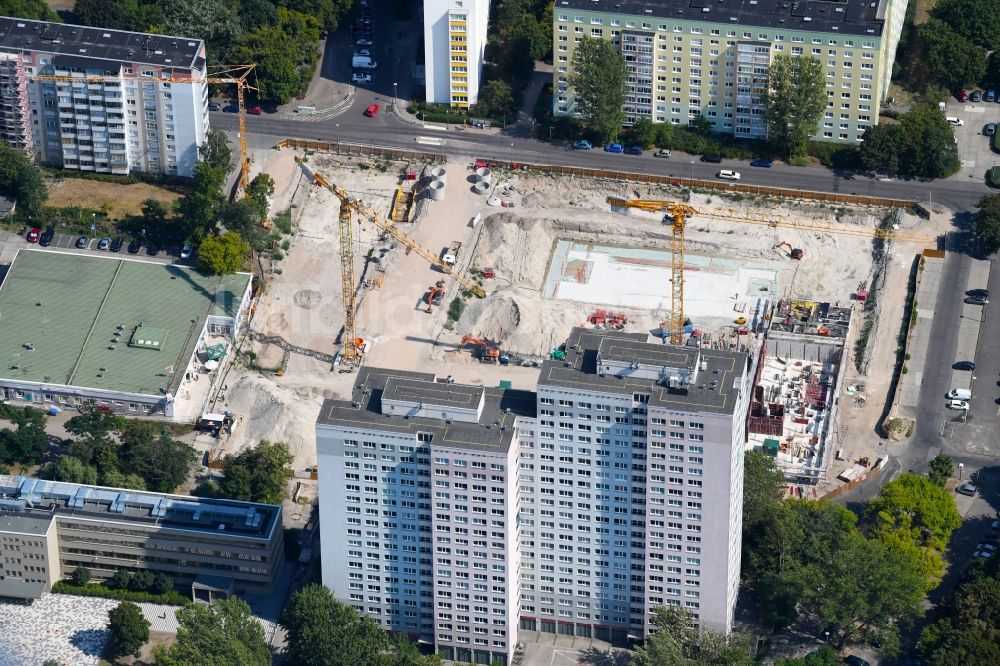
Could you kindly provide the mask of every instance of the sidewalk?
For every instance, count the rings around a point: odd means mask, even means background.
[[[914,419],[918,407],[925,365],[929,349],[928,344],[936,308],[941,276],[945,261],[944,257],[925,257],[923,261],[923,269],[918,271],[915,301],[916,321],[911,332],[906,351],[910,356],[906,364],[908,372],[901,377],[897,400],[898,416]]]

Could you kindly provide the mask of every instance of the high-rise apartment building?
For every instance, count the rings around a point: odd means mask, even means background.
[[[0,136],[7,144],[32,152],[40,162],[64,168],[125,175],[134,170],[191,177],[198,154],[198,146],[205,141],[208,123],[205,45],[202,40],[0,17]],[[61,80],[42,80],[36,76],[58,76]],[[89,82],[86,77],[103,77]]]
[[[739,583],[743,457],[746,417],[759,350],[735,351],[648,343],[646,335],[574,328],[567,342],[565,360],[544,362],[535,393],[459,385],[425,374],[366,368],[359,375],[350,401],[326,401],[316,424],[324,582],[341,599],[378,620],[387,629],[403,631],[433,643],[445,658],[484,664],[509,658],[519,629],[601,638],[619,643],[648,635],[652,610],[661,605],[681,605],[703,625],[729,631]]]
[[[424,23],[425,77],[425,97],[428,102],[446,104],[459,108],[467,108],[477,103],[487,37],[490,0],[425,0],[423,4]]]
[[[644,118],[661,123],[686,125],[701,115],[709,119],[715,132],[753,139],[766,137],[764,98],[771,60],[777,55],[810,56],[822,61],[826,75],[827,107],[814,139],[850,143],[860,141],[866,128],[877,123],[880,103],[886,98],[907,0],[804,0],[792,3],[781,0],[651,0],[643,3],[612,0],[556,0],[553,16],[554,62],[554,114],[575,114],[574,93],[569,83],[575,45],[584,36],[608,40],[622,53],[628,72],[628,90],[624,107],[628,124]]]

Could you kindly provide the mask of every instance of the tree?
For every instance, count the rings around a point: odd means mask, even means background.
[[[155,226],[161,225],[165,221],[167,214],[166,208],[163,203],[155,199],[150,198],[143,201],[141,209],[141,213],[144,223],[148,225]]]
[[[176,611],[178,622],[177,641],[168,648],[157,646],[153,654],[156,666],[271,666],[271,654],[265,641],[263,627],[252,614],[249,605],[239,597],[233,596],[227,599],[214,601],[209,607],[199,604],[186,606]]]
[[[774,666],[841,666],[842,662],[836,652],[826,644],[811,652],[805,657],[786,659],[779,659],[774,662]]]
[[[270,205],[270,200],[274,193],[275,189],[275,184],[273,178],[266,173],[258,173],[249,183],[245,196],[255,202],[259,207],[261,211],[261,217],[266,216]]]
[[[265,232],[262,224],[265,217],[266,207],[262,207],[255,199],[248,196],[241,199],[228,203],[224,209],[223,224],[228,230],[238,233],[252,248]],[[199,252],[203,251],[200,247]]]
[[[634,144],[646,148],[654,144],[657,132],[656,128],[652,121],[646,118],[642,118],[634,122],[629,131],[630,141]]]
[[[121,454],[122,469],[127,473],[141,476],[146,482],[147,488],[155,492],[172,492],[185,481],[191,468],[197,460],[197,452],[186,443],[172,439],[168,431],[155,422],[131,421],[125,427],[122,433]]]
[[[93,464],[97,469],[100,482],[105,485],[107,476],[118,471],[118,455],[117,446],[111,437],[111,433],[119,431],[125,423],[125,418],[120,415],[100,410],[94,405],[86,405],[65,423],[65,430],[81,439],[70,444],[70,452],[86,464]]]
[[[756,663],[751,654],[749,637],[741,634],[726,635],[704,628],[699,632],[690,614],[676,606],[662,606],[655,609],[652,622],[657,627],[656,632],[648,636],[645,645],[637,649],[630,663],[635,666],[752,666]]]
[[[126,569],[118,569],[108,581],[112,587],[119,589],[128,589],[132,576],[132,574]]]
[[[572,72],[569,78],[569,85],[575,89],[575,107],[591,130],[604,142],[617,137],[625,117],[622,107],[625,101],[627,88],[627,71],[622,57],[608,41],[584,36],[577,45],[573,55]]]
[[[308,14],[282,7],[277,10],[277,24],[261,25],[248,32],[240,40],[235,50],[237,62],[258,62],[256,74],[261,98],[276,101],[283,104],[306,88],[313,74],[313,67],[318,57],[317,44],[322,26],[319,20]]]
[[[981,240],[984,252],[991,254],[1000,249],[1000,195],[993,195],[981,198],[977,205],[979,209],[974,216],[973,227],[976,234]]]
[[[150,593],[155,594],[165,594],[173,591],[175,587],[173,578],[168,574],[164,572],[158,572],[154,575],[152,583],[147,588]]]
[[[61,22],[59,16],[52,11],[43,0],[0,0],[0,15],[19,18],[44,21]]]
[[[946,548],[952,532],[962,524],[953,496],[925,476],[914,474],[904,474],[884,486],[879,495],[871,500],[866,507],[865,516],[871,534],[877,537],[890,532],[899,533],[915,544],[941,551]]]
[[[0,142],[0,193],[12,194],[17,200],[18,212],[27,215],[35,215],[39,213],[42,206],[49,196],[41,170],[31,160],[27,153],[11,147],[4,143]]]
[[[99,468],[99,472],[100,484],[106,486],[114,488],[137,490],[143,491],[147,489],[145,480],[140,476],[136,474],[124,474],[116,469],[105,471]]]
[[[992,0],[943,0],[934,7],[933,16],[943,22],[953,31],[964,39],[988,51],[1000,50],[1000,17]]]
[[[55,480],[71,483],[93,485],[97,485],[97,471],[94,467],[87,465],[77,458],[69,455],[62,455],[52,467],[52,475]]]
[[[656,131],[656,136],[655,141],[657,148],[671,149],[673,137],[673,125],[669,123],[656,123],[655,127]]]
[[[479,92],[478,102],[475,107],[476,114],[487,117],[498,117],[504,114],[511,114],[515,108],[513,93],[510,85],[505,81],[498,79],[492,79],[482,86]]]
[[[287,631],[287,644],[292,663],[302,666],[353,666],[357,664],[371,664],[388,646],[388,640],[382,628],[370,618],[360,615],[354,608],[335,599],[328,587],[314,584],[302,588],[293,593],[281,616],[281,623]]]
[[[226,172],[224,168],[213,166],[209,161],[201,160],[196,163],[191,183],[191,188],[187,195],[175,203],[175,210],[182,224],[183,236],[197,240],[214,231],[220,215],[226,203],[226,198],[223,192]]]
[[[154,579],[154,573],[146,569],[140,569],[134,573],[129,582],[129,590],[137,592],[146,591],[153,585]]]
[[[744,531],[755,529],[759,525],[767,521],[777,505],[781,502],[785,486],[784,476],[777,468],[773,459],[758,451],[748,451],[744,456],[743,517]]]
[[[200,271],[207,274],[223,275],[234,273],[242,268],[246,255],[250,252],[250,246],[237,232],[228,231],[220,236],[208,236],[201,243],[198,250],[197,264]]]
[[[341,18],[351,7],[355,0],[279,0],[278,5],[286,7],[290,7],[317,19],[326,30],[333,31],[337,29]]]
[[[110,611],[109,616],[110,623],[109,628],[111,649],[114,656],[119,657],[137,654],[142,645],[149,640],[150,623],[143,615],[141,609],[135,604],[128,602],[121,602],[118,606]]]
[[[929,468],[928,477],[934,485],[944,488],[948,479],[952,477],[955,470],[954,461],[948,456],[944,454],[939,454],[929,462]]]
[[[769,142],[790,157],[800,157],[805,155],[809,139],[816,132],[827,103],[825,72],[821,61],[811,56],[801,56],[793,57],[787,54],[778,54],[770,65],[768,88],[765,92],[766,116]]]
[[[45,429],[46,417],[40,410],[29,407],[11,409],[9,419],[16,427],[16,431],[6,428],[0,430],[0,461],[7,463],[18,463],[24,465],[32,465],[37,463],[48,447],[48,436]]]
[[[207,133],[205,142],[199,148],[199,159],[206,161],[213,167],[217,169],[221,169],[223,173],[228,174],[232,167],[232,151],[229,145],[228,138],[222,130],[216,129],[212,129]]]
[[[970,569],[967,577],[938,608],[936,621],[924,628],[918,646],[924,664],[931,666],[951,666],[955,664],[1000,664],[1000,570],[995,566],[987,570],[980,566]]]
[[[290,466],[294,459],[286,443],[272,443],[263,439],[256,447],[245,449],[236,456],[228,455],[223,462],[224,477],[219,485],[222,496],[234,499],[274,504],[279,504],[287,495],[287,483],[294,476]]]
[[[995,89],[1000,88],[1000,51],[994,51],[987,57],[987,69],[982,81],[983,86],[989,89]]]
[[[89,26],[139,32],[154,32],[164,22],[161,7],[156,3],[140,2],[136,0],[77,0],[72,11],[73,23]]]
[[[89,583],[91,576],[89,569],[79,566],[74,569],[70,579],[74,585],[82,586]]]
[[[892,123],[881,123],[865,129],[864,140],[860,146],[860,159],[865,169],[870,172],[897,173],[899,169],[897,145],[902,141],[899,135],[899,125]]]
[[[935,82],[951,90],[963,87],[970,83],[978,82],[986,74],[986,51],[955,32],[944,22],[933,17],[919,27],[919,37],[924,49],[924,62]]]
[[[960,167],[953,129],[936,105],[922,104],[914,107],[908,112],[899,117],[896,131],[891,135],[895,141],[894,147],[898,172],[903,175],[931,178],[944,177],[956,172]]]

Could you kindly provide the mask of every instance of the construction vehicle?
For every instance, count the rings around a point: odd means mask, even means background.
[[[776,249],[787,248],[788,258],[795,260],[802,260],[804,257],[804,250],[797,248],[793,248],[789,242],[785,241],[781,241],[774,246]]]
[[[617,313],[609,312],[603,309],[598,309],[588,318],[588,322],[592,325],[597,326],[603,326],[609,328],[622,329],[628,322],[628,317],[623,313]]]
[[[928,243],[936,246],[938,237],[894,228],[869,228],[811,220],[793,220],[775,215],[746,213],[732,209],[712,209],[698,210],[685,203],[667,200],[626,199],[610,196],[605,199],[614,211],[626,212],[631,209],[666,213],[663,221],[672,225],[671,260],[671,314],[669,332],[670,344],[682,345],[686,320],[683,309],[684,289],[683,273],[685,244],[685,221],[694,215],[717,220],[795,229],[803,231],[813,231],[891,240],[895,239]]]
[[[488,340],[482,340],[469,335],[464,335],[459,346],[473,345],[478,351],[478,357],[481,362],[497,363],[501,357],[500,349],[498,345]]]
[[[237,108],[239,120],[240,160],[241,169],[239,183],[239,192],[246,193],[249,183],[250,159],[248,155],[247,142],[245,95],[247,90],[258,91],[257,87],[248,83],[248,79],[253,76],[255,80],[255,64],[208,66],[205,77],[192,77],[183,71],[152,79],[136,75],[123,76],[95,75],[74,76],[70,75],[33,75],[29,78],[41,81],[52,81],[74,83],[113,83],[125,80],[138,80],[172,85],[205,83],[222,84],[235,84],[237,92]]]
[[[486,296],[485,291],[477,284],[463,275],[437,257],[431,250],[419,244],[390,221],[384,219],[360,199],[353,197],[344,189],[328,181],[320,174],[309,168],[301,157],[295,155],[295,160],[316,186],[324,187],[336,196],[340,202],[339,224],[342,295],[344,307],[344,327],[342,339],[341,363],[348,365],[358,365],[360,355],[355,334],[355,286],[353,259],[353,234],[351,226],[352,213],[356,212],[406,248],[406,252],[415,252],[455,280],[466,290],[481,298]]]
[[[423,301],[427,303],[427,313],[432,313],[432,306],[440,306],[445,292],[445,283],[442,279],[434,285],[428,288],[428,292],[425,296]]]
[[[441,261],[450,266],[455,266],[458,258],[462,243],[458,241],[453,241],[450,246],[442,251],[441,257]]]

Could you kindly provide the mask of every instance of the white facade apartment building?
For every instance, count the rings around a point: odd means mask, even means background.
[[[0,17],[0,136],[6,143],[32,152],[40,162],[64,168],[125,175],[133,170],[191,177],[200,145],[205,141],[208,125],[205,45],[201,40]],[[42,80],[36,76],[59,76],[65,80]],[[87,76],[107,79],[87,81]]]
[[[516,645],[519,561],[517,509],[518,453],[516,418],[534,416],[534,393],[435,382],[433,374],[363,368],[359,373],[350,402],[328,400],[323,405],[317,426],[323,582],[342,600],[375,619],[386,629],[434,644],[445,659],[486,664],[496,661],[506,664]]]
[[[425,73],[425,97],[428,102],[450,105],[457,108],[467,108],[477,103],[487,37],[490,0],[425,0],[423,4],[424,25]]]
[[[768,84],[770,61],[779,54],[819,58],[826,73],[827,108],[813,138],[837,142],[861,142],[865,129],[877,123],[880,104],[887,97],[894,59],[908,0],[653,0],[556,0],[553,15],[553,112],[558,115],[576,114],[574,92],[569,85],[575,46],[585,36],[609,41],[622,54],[628,73],[628,90],[624,108],[627,124],[643,118],[656,122],[686,125],[701,115],[710,121],[713,131],[750,139],[766,138],[764,95]]]
[[[317,423],[324,583],[341,599],[377,619],[383,626],[434,643],[445,659],[486,664],[495,659],[507,664],[519,629],[600,638],[622,644],[649,634],[652,609],[669,604],[684,606],[702,625],[729,631],[739,584],[743,457],[746,415],[757,354],[646,343],[646,336],[575,328],[566,344],[566,360],[544,362],[536,393],[438,383],[432,375],[370,368],[360,372],[351,402],[327,400]]]

